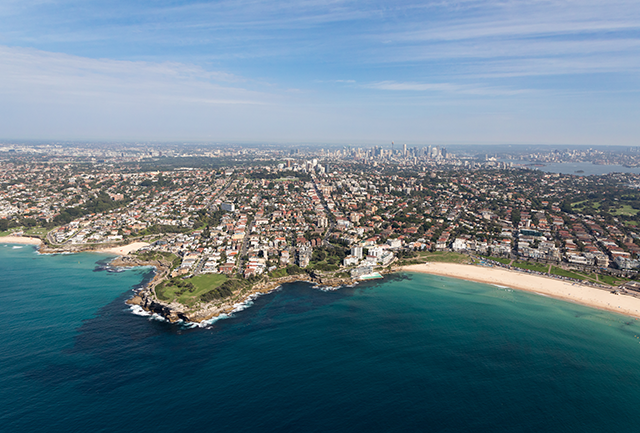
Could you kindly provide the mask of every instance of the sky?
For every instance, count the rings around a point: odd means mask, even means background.
[[[0,5],[0,139],[77,140],[114,140],[381,144],[393,141],[411,144],[537,144],[640,145],[640,0],[464,0],[382,1],[316,0],[282,1],[244,0],[227,1],[111,0],[1,0]]]

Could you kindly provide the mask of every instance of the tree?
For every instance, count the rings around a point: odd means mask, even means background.
[[[511,220],[513,224],[514,228],[515,227],[520,223],[521,219],[521,215],[519,210],[517,209],[513,209],[511,213]]]

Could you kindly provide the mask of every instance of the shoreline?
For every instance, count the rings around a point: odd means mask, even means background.
[[[109,254],[113,254],[121,256],[125,256],[142,248],[151,245],[146,242],[133,242],[126,245],[103,248],[92,250],[87,250],[86,252],[98,253]]]
[[[47,246],[42,242],[38,243],[41,247],[40,252],[44,254],[68,254],[87,253],[106,254],[120,256],[125,256],[151,244],[145,242],[135,241],[125,245],[117,245],[109,244],[105,245],[85,244],[79,244],[55,246]]]
[[[528,274],[506,269],[449,263],[436,263],[401,266],[398,270],[406,272],[415,272],[448,277],[470,281],[507,287],[571,302],[636,318],[640,318],[640,298],[630,296],[614,294],[606,290],[576,283],[571,283],[549,277]]]
[[[0,237],[0,243],[5,244],[11,244],[32,245],[39,245],[43,244],[42,240],[36,237],[20,236],[9,235],[7,236]]]
[[[278,278],[268,278],[255,284],[251,287],[234,293],[230,297],[211,302],[197,303],[191,307],[174,301],[170,302],[159,300],[155,293],[155,287],[166,279],[168,268],[164,265],[160,264],[155,266],[157,271],[155,277],[143,288],[124,303],[131,306],[137,305],[149,313],[155,313],[171,323],[182,321],[189,323],[201,323],[232,314],[239,307],[247,308],[246,304],[259,296],[265,295],[277,290],[284,284],[298,282],[305,282],[326,288],[336,288],[354,283],[351,278],[344,278],[312,276],[305,274],[291,275]],[[116,266],[135,267],[142,265],[140,261],[133,259],[127,264],[129,257],[115,258],[111,263]],[[149,262],[145,265],[154,265]]]

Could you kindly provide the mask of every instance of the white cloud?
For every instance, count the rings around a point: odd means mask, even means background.
[[[0,93],[17,96],[24,99],[36,100],[54,98],[62,103],[77,102],[78,98],[98,98],[105,100],[130,101],[129,100],[201,103],[210,104],[264,104],[274,96],[238,87],[231,87],[228,83],[244,81],[239,78],[224,72],[208,71],[198,66],[171,62],[160,63],[103,59],[94,59],[57,53],[52,53],[31,49],[15,48],[0,46]]]
[[[408,82],[383,81],[366,84],[368,85],[363,86],[372,89],[394,91],[415,92],[436,92],[466,95],[503,96],[515,95],[527,93],[531,93],[531,90],[523,89],[512,89],[486,86],[482,85],[469,85],[446,83],[430,83]]]
[[[542,1],[463,1],[461,8],[474,9],[474,13],[450,14],[446,18],[419,24],[409,24],[403,30],[393,29],[369,36],[373,40],[377,40],[381,47],[376,53],[372,48],[367,53],[370,63],[429,63],[442,62],[442,72],[457,76],[463,75],[486,76],[507,65],[511,71],[502,71],[507,74],[526,75],[578,74],[598,72],[636,72],[640,62],[640,36],[640,7],[637,1],[624,0]],[[445,2],[446,8],[453,9],[459,2]],[[447,70],[449,64],[456,65]]]

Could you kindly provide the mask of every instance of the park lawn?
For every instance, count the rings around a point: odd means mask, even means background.
[[[436,262],[444,262],[453,263],[468,264],[473,261],[466,255],[453,252],[430,252],[428,253],[421,253],[420,259],[427,261]]]
[[[270,277],[275,278],[281,278],[287,276],[288,276],[288,274],[286,268],[282,268],[274,270],[270,273],[269,274]]]
[[[621,284],[627,281],[626,279],[621,279],[608,275],[602,275],[602,274],[598,276],[600,282],[614,286],[620,285]]]
[[[172,265],[172,269],[180,265],[181,261],[180,257],[179,257],[172,253],[157,251],[148,251],[137,254],[137,257],[142,260],[146,260],[151,261],[155,260],[164,261],[170,262]]]
[[[535,271],[543,273],[547,273],[548,271],[548,265],[546,265],[538,263],[534,263],[524,262],[514,261],[512,265],[513,267],[517,267],[517,268]]]
[[[624,221],[624,224],[628,226],[636,226],[639,224],[635,221]]]
[[[612,215],[618,215],[635,216],[640,210],[636,209],[635,209],[629,205],[623,205],[622,207],[611,212]]]
[[[586,206],[586,203],[588,203],[588,200],[583,200],[578,202],[572,203],[571,202],[571,207],[574,208],[582,208]]]
[[[156,293],[160,299],[167,301],[177,301],[183,305],[191,306],[199,299],[201,295],[219,287],[229,278],[224,274],[203,274],[182,281],[193,284],[194,290],[192,291],[186,290],[175,285],[171,284],[171,280],[165,282],[161,287],[156,287]]]
[[[512,259],[508,258],[501,257],[483,256],[490,260],[507,265],[509,265],[510,264]]]
[[[313,269],[326,272],[329,272],[338,270],[341,267],[337,264],[330,264],[325,261],[322,261],[318,262],[314,262],[309,265],[309,269]]]
[[[189,293],[188,296],[184,295],[180,297],[180,301],[183,302],[183,298],[190,298],[188,297],[199,298],[203,294],[213,289],[220,287],[224,282],[228,280],[228,276],[224,274],[201,274],[186,280],[191,282],[196,288],[195,293]]]
[[[37,228],[31,228],[24,231],[25,234],[34,236],[43,237],[47,234],[49,230],[45,228],[39,227],[35,227]]]
[[[580,211],[584,209],[586,207],[590,205],[594,209],[598,210],[600,207],[600,203],[598,202],[592,202],[588,200],[584,200],[574,203],[572,203],[572,208],[573,208]]]
[[[551,274],[580,280],[584,280],[588,278],[583,274],[570,271],[554,266],[552,266],[551,269]]]
[[[30,236],[44,237],[49,230],[44,228],[38,227],[26,229],[16,227],[11,229],[11,230],[0,232],[0,237],[9,236],[16,232],[22,231],[25,235]]]
[[[572,272],[582,276],[584,277],[584,280],[589,281],[596,283],[598,283],[598,281],[595,273],[589,273],[578,271],[572,271]]]

